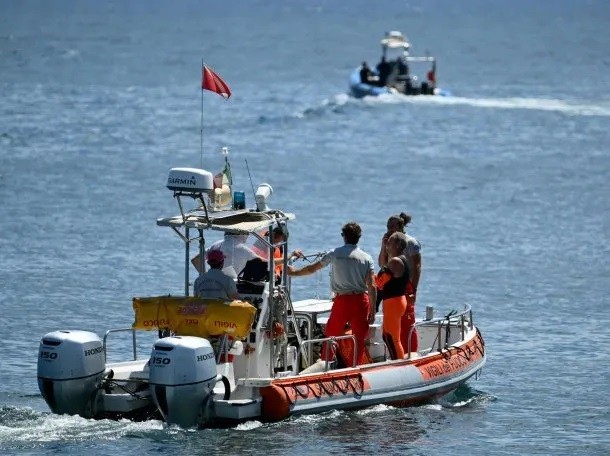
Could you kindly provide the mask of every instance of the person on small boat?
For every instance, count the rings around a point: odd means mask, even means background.
[[[360,71],[360,79],[362,83],[368,84],[372,84],[377,85],[379,80],[379,78],[375,75],[372,72],[366,61],[363,61],[362,64]]]
[[[382,267],[386,265],[389,259],[386,244],[389,237],[395,232],[405,233],[407,244],[402,254],[408,259],[407,265],[409,270],[409,279],[406,285],[405,294],[407,301],[407,309],[401,320],[401,340],[403,347],[408,348],[408,342],[407,340],[410,329],[415,322],[415,305],[417,288],[421,274],[421,245],[419,241],[405,232],[405,228],[411,221],[411,217],[408,213],[401,212],[400,214],[390,216],[387,221],[387,231],[382,238],[381,246],[378,258],[378,264]],[[416,351],[418,346],[418,340],[417,333],[414,329],[412,333],[410,351]]]
[[[196,279],[194,285],[194,292],[195,296],[200,297],[221,299],[228,301],[239,299],[239,294],[234,279],[223,271],[225,256],[221,250],[211,250],[207,256],[207,261],[210,267],[208,271]]]
[[[400,56],[396,59],[396,60],[397,78],[400,80],[404,80],[409,78],[409,68],[406,62],[404,57]]]
[[[341,233],[344,240],[344,245],[336,248],[327,253],[318,261],[299,269],[289,266],[287,271],[290,276],[305,276],[313,273],[332,263],[333,271],[331,278],[331,289],[334,294],[332,309],[325,330],[325,337],[342,336],[345,332],[345,327],[349,323],[356,340],[356,356],[357,364],[362,364],[366,362],[365,351],[365,340],[368,334],[369,326],[374,320],[374,310],[371,305],[376,299],[376,290],[374,282],[374,264],[371,256],[357,246],[362,232],[360,226],[354,222],[349,222],[342,227]],[[321,352],[322,359],[326,360],[327,349],[323,346]],[[328,350],[328,361],[335,357],[332,350]],[[351,365],[352,360],[345,360],[347,365]]]
[[[405,233],[395,232],[387,238],[386,249],[389,259],[386,264],[376,276],[375,281],[378,291],[383,300],[383,316],[382,331],[384,340],[392,359],[403,359],[405,355],[405,348],[401,341],[401,320],[407,309],[407,300],[405,294],[406,286],[409,279],[408,261],[403,253],[407,245]]]
[[[378,85],[382,87],[386,84],[388,78],[392,70],[392,66],[386,59],[385,55],[383,55],[380,61],[376,67],[379,77]]]
[[[264,242],[259,239],[257,239],[252,246],[252,251],[266,262],[268,261],[269,253],[269,248]],[[274,264],[275,262],[274,270],[276,279],[281,276],[283,265],[282,261],[283,257],[283,252],[281,247],[275,247],[273,252]],[[276,225],[271,232],[271,243],[276,244],[285,241],[285,235],[282,227]],[[269,231],[262,233],[262,237],[267,238],[269,235]]]

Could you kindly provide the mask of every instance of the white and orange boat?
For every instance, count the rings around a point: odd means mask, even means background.
[[[279,225],[286,233],[295,215],[266,206],[273,188],[263,183],[255,193],[256,208],[246,209],[221,187],[215,189],[213,174],[203,169],[172,168],[167,183],[178,203],[181,214],[156,220],[158,226],[172,228],[185,247],[184,296],[133,297],[134,323],[128,328],[108,330],[103,336],[88,331],[61,330],[48,333],[41,339],[38,360],[38,382],[41,393],[52,412],[94,418],[160,419],[184,427],[209,427],[229,425],[248,420],[277,421],[293,415],[317,413],[335,409],[356,409],[378,404],[409,406],[433,400],[455,389],[480,372],[486,361],[485,342],[474,324],[472,310],[468,305],[435,319],[432,307],[427,307],[427,317],[417,320],[418,349],[400,360],[389,359],[378,322],[371,326],[367,344],[368,364],[354,365],[354,339],[347,330],[345,336],[327,339],[315,337],[323,328],[333,302],[329,299],[310,299],[292,302],[289,276],[285,273],[289,259],[284,259],[282,277],[269,281],[268,276],[237,279],[240,300],[228,302],[190,296],[189,260],[194,249],[203,255],[210,231],[246,234],[264,243],[269,249],[269,259],[276,246],[288,251],[288,240],[273,246],[271,237],[263,235]],[[112,362],[107,359],[110,339],[129,341],[132,347],[121,347],[133,353],[128,361]],[[327,347],[337,346],[339,356],[333,363],[314,360],[324,339]],[[142,339],[154,336],[151,353],[141,357]],[[197,203],[191,211],[184,208],[184,201],[192,197]],[[275,270],[270,262],[266,270]]]

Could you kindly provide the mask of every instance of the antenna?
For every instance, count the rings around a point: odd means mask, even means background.
[[[203,88],[202,86],[201,93],[201,109],[200,130],[200,167],[203,168],[203,114]],[[202,73],[202,85],[203,83],[203,75],[204,63],[203,58],[201,63]]]
[[[254,195],[256,198],[256,193],[254,188],[253,183],[251,176],[250,170],[248,164],[247,159],[245,159],[245,162],[251,185],[253,193],[253,197]]]

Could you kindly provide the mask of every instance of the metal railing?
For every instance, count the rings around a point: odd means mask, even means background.
[[[414,324],[410,329],[407,340],[407,359],[411,359],[411,339],[413,332],[417,327],[428,326],[435,324],[437,325],[437,336],[430,347],[430,351],[434,350],[435,344],[439,343],[437,350],[441,353],[443,349],[447,349],[449,340],[451,323],[458,323],[461,330],[461,340],[465,340],[465,331],[464,329],[467,323],[470,330],[474,329],[474,325],[471,306],[465,303],[463,311],[452,311],[448,314],[442,317],[439,317],[416,322]],[[445,325],[445,342],[443,346],[442,342],[442,329]]]
[[[294,317],[295,321],[294,325],[295,333],[300,331],[299,321],[303,321],[307,327],[306,340],[310,340],[313,336],[314,320],[310,314],[306,312],[294,312]],[[305,367],[309,367],[313,362],[313,352],[311,344],[309,344],[307,352],[302,354],[305,361]],[[302,347],[305,343],[305,340],[301,340],[300,346]]]
[[[113,333],[131,331],[132,333],[132,341],[133,361],[137,360],[136,336],[136,329],[129,327],[131,328],[123,328],[119,329],[107,330],[104,336],[103,340],[104,358],[107,362],[107,338],[109,334]]]
[[[337,341],[339,340],[348,339],[352,340],[354,349],[353,352],[352,367],[356,366],[357,341],[354,335],[344,335],[342,336],[338,336],[316,339],[307,340],[303,341],[301,347],[298,347],[297,352],[297,359],[300,359],[301,354],[301,350],[305,348],[305,346],[315,343],[322,343],[327,342],[325,346],[325,371],[329,371],[329,353],[332,346],[335,356],[338,345]]]

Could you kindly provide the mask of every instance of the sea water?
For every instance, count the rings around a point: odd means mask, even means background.
[[[610,452],[608,383],[610,215],[609,153],[610,85],[607,34],[610,4],[602,0],[516,1],[295,1],[167,2],[157,1],[55,2],[8,0],[0,3],[0,331],[0,453],[5,454],[317,454],[494,454],[602,455]],[[362,248],[376,258],[388,215],[405,211],[414,217],[408,231],[422,243],[423,271],[418,291],[417,316],[423,318],[428,305],[439,315],[469,303],[487,344],[488,362],[480,377],[435,403],[407,409],[382,406],[293,418],[269,425],[252,420],[230,429],[184,430],[158,422],[100,421],[51,414],[37,388],[36,361],[39,339],[57,328],[103,331],[132,325],[131,297],[182,293],[183,243],[169,230],[155,226],[157,218],[179,213],[165,184],[170,167],[204,167],[215,173],[224,166],[223,145],[228,147],[236,189],[245,192],[249,208],[255,201],[250,189],[265,181],[274,188],[268,205],[295,213],[289,244],[310,254],[340,245],[342,224],[355,219],[363,227]],[[436,56],[438,85],[451,91],[454,97],[382,97],[355,101],[347,95],[349,74],[364,60],[375,66],[380,56],[379,40],[387,30],[400,30],[412,41],[412,54]],[[328,270],[293,281],[294,298],[327,297]],[[202,59],[228,82],[233,93],[229,101],[200,88]],[[130,345],[116,338],[109,341],[109,356],[119,359],[130,354]],[[153,340],[142,340],[142,354],[149,352]]]

